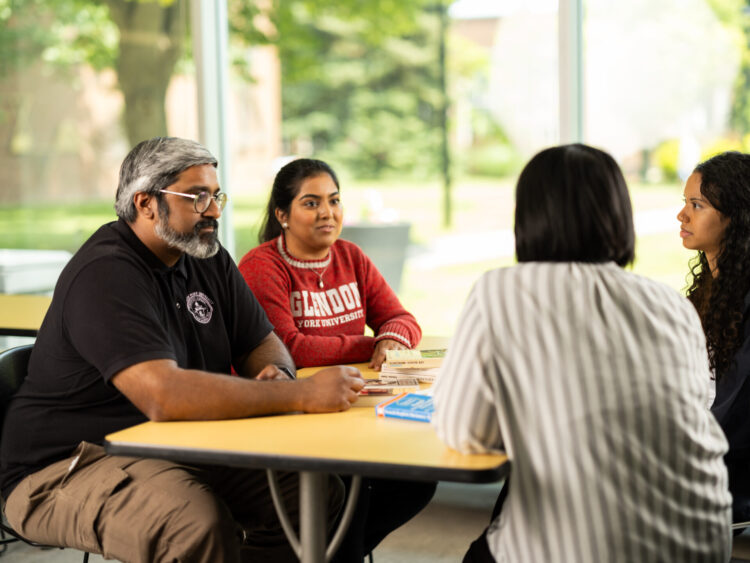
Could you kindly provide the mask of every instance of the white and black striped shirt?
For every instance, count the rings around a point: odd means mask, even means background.
[[[622,270],[615,264],[527,263],[483,274],[469,296],[435,387],[435,428],[446,444],[465,453],[504,449],[511,460],[510,489],[500,516],[491,524],[487,539],[491,552],[498,561],[529,562],[727,562],[731,550],[730,502],[723,456],[728,448],[723,433],[706,407],[709,373],[704,337],[697,314],[687,300],[665,286]]]

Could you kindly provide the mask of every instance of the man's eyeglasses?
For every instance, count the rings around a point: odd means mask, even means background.
[[[204,213],[209,207],[212,199],[214,201],[220,210],[223,210],[227,201],[227,193],[220,192],[213,196],[207,191],[202,191],[197,194],[191,194],[171,191],[163,189],[160,192],[193,199],[194,208],[197,213]]]

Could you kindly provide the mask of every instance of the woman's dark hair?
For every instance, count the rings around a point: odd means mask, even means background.
[[[631,205],[627,187],[619,166],[610,155],[598,149],[581,144],[569,144],[543,150],[532,158],[522,171],[516,189],[515,232],[517,261],[590,262],[602,262],[613,261],[622,267],[634,260],[635,237]]]
[[[277,237],[281,233],[282,228],[277,219],[275,214],[276,208],[288,213],[292,202],[299,192],[301,185],[306,179],[318,176],[322,174],[329,174],[338,189],[339,185],[338,179],[331,167],[321,160],[302,158],[290,162],[281,168],[276,175],[273,184],[265,215],[259,233],[259,242],[263,243]]]
[[[710,365],[714,370],[717,381],[726,373],[742,343],[742,318],[744,299],[750,288],[750,155],[733,151],[729,151],[715,156],[698,165],[693,172],[701,174],[700,192],[722,216],[728,220],[719,248],[715,266],[718,274],[713,278],[705,253],[701,251],[691,260],[687,296],[698,311],[706,338]]]

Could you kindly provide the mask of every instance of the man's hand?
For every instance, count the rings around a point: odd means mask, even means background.
[[[255,378],[257,380],[287,380],[291,379],[289,375],[278,367],[277,365],[267,365],[259,372]]]
[[[382,339],[376,345],[371,360],[368,367],[376,370],[380,370],[383,362],[385,361],[386,355],[386,350],[393,349],[408,349],[408,347],[397,341],[389,339]]]
[[[350,366],[333,366],[322,369],[309,377],[298,380],[299,385],[304,386],[302,397],[302,411],[313,413],[340,411],[347,410],[356,399],[359,391],[364,386],[364,382],[358,369]]]
[[[222,374],[179,368],[173,359],[145,361],[126,368],[112,377],[112,384],[152,421],[187,420],[209,420],[239,418],[291,412],[330,412],[348,409],[365,383],[357,369],[345,366],[328,367],[305,379],[297,380],[276,377],[275,368],[260,370],[268,380],[264,381]]]

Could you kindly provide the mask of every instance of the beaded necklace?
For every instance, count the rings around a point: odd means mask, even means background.
[[[325,286],[323,276],[331,262],[331,255],[330,250],[328,255],[324,260],[318,261],[303,261],[296,259],[289,255],[285,247],[283,232],[277,239],[277,249],[284,260],[293,267],[309,270],[315,274],[318,278],[318,282],[317,284],[322,290]]]

